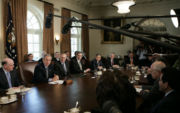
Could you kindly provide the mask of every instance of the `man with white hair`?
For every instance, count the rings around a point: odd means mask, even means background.
[[[164,92],[160,91],[159,88],[159,83],[160,77],[162,73],[161,70],[166,67],[165,63],[161,61],[155,61],[151,66],[150,68],[150,72],[153,79],[155,79],[155,81],[153,85],[154,86],[149,86],[143,85],[142,88],[143,89],[140,93],[142,96],[144,100],[144,102],[141,107],[140,109],[146,110],[144,111],[140,111],[143,112],[149,112],[149,111],[153,105],[154,106],[156,103],[157,105],[157,102],[163,98],[164,94]]]
[[[2,68],[0,68],[0,89],[6,89],[14,87],[18,87],[20,84],[18,78],[18,77],[15,70],[14,69],[14,62],[13,60],[9,58],[5,58],[4,60],[3,58],[2,64]]]

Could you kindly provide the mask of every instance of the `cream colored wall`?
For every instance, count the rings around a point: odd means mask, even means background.
[[[4,44],[3,41],[4,43],[3,36],[3,23],[2,19],[3,21],[2,17],[3,19],[2,12],[2,0],[0,0],[0,61],[1,62],[4,57],[5,57],[4,48]],[[0,67],[1,67],[1,63],[0,63]]]
[[[84,7],[79,6],[79,4],[73,3],[66,0],[45,0],[47,1],[54,4],[55,11],[54,12],[55,15],[60,15],[61,17],[61,10],[63,7],[69,9],[82,13],[87,14],[87,10],[89,10]],[[61,18],[54,17],[54,32],[55,36],[59,36],[61,40]],[[57,46],[55,43],[54,47],[54,51],[60,52],[60,42]]]
[[[129,50],[133,50],[133,41],[134,39],[126,37],[125,36],[125,40],[124,44],[101,44],[101,42],[102,34],[100,30],[90,30],[90,59],[94,58],[94,56],[96,53],[100,53],[105,56],[109,54],[110,52],[114,52],[119,55],[123,56],[128,53],[126,52]],[[131,8],[131,13],[126,16],[138,16],[157,15],[169,15],[169,12],[171,8],[180,8],[180,4],[179,0],[169,0],[169,1],[153,3],[151,4],[148,3],[143,5],[144,4],[137,4]],[[122,15],[117,14],[117,9],[111,6],[107,7],[94,7],[90,9],[89,14],[89,18],[107,17],[122,16]],[[164,19],[159,19],[163,22],[164,22],[167,28],[168,33],[175,35],[180,35],[180,28],[178,28],[178,29],[173,26],[171,21],[170,18],[162,18]],[[135,21],[139,21],[141,19],[126,19],[126,23],[130,23]],[[99,21],[90,21],[97,24],[101,24],[101,22]],[[145,5],[147,6],[144,6]]]
[[[102,30],[97,30],[91,29],[89,34],[90,34],[90,59],[92,59],[94,58],[96,53],[99,53],[103,55],[104,56],[106,56],[113,52],[115,52],[116,55],[120,55],[122,57],[127,54],[128,49],[129,50],[132,50],[133,41],[132,39],[125,36],[124,35],[124,40],[123,44],[103,44],[101,43],[103,35]],[[105,7],[95,7],[97,8],[92,8],[89,14],[89,18],[107,17],[109,17],[118,16],[116,12],[117,11],[110,7],[103,8]],[[99,24],[97,25],[102,25],[102,21],[89,21],[92,23]]]

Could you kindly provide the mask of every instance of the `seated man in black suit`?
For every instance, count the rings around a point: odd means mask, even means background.
[[[115,59],[115,53],[111,53],[110,55],[111,56],[107,58],[108,68],[119,68],[119,61],[116,57]]]
[[[101,108],[98,112],[96,111],[98,110],[92,110],[92,113],[131,113],[135,113],[136,105],[136,92],[133,86],[128,80],[128,76],[123,74],[119,71],[117,70],[113,70],[115,71],[107,71],[103,73],[98,82],[96,89],[96,97],[97,101]]]
[[[59,52],[55,52],[54,57],[52,60],[54,63],[57,62],[61,61],[60,60],[60,53]]]
[[[135,57],[133,52],[129,52],[128,56],[124,58],[124,63],[125,61],[124,66],[125,67],[128,65],[137,66],[138,64],[138,59],[135,58],[137,57]]]
[[[101,60],[101,55],[100,54],[96,54],[96,58],[95,59],[91,61],[91,69],[94,70],[102,70],[104,67],[105,69],[105,67]]]
[[[38,83],[51,81],[55,81],[59,79],[59,78],[58,76],[54,76],[54,66],[55,65],[51,64],[52,57],[50,56],[52,55],[46,54],[42,60],[43,62],[36,65],[34,72],[33,81],[33,83]]]
[[[78,52],[76,58],[71,59],[70,66],[71,73],[75,74],[80,73],[84,73],[82,72],[86,73],[90,71],[90,70],[91,69],[86,67],[86,62],[83,61],[85,60],[82,60],[83,55],[82,52]]]
[[[55,69],[54,74],[59,76],[59,79],[67,79],[68,76],[70,76],[69,63],[67,60],[67,55],[64,53],[63,52],[60,56],[60,62],[56,62],[55,65]]]
[[[19,79],[18,81],[18,77],[14,68],[14,62],[13,60],[9,58],[5,58],[2,62],[2,68],[0,68],[0,89],[2,90],[14,87],[18,87],[20,84]]]
[[[156,105],[155,105],[151,111],[151,113],[180,113],[179,105],[180,103],[180,84],[179,80],[180,80],[179,72],[174,68],[164,68],[162,71],[162,72],[159,83],[159,90],[163,91],[165,94],[164,98]]]

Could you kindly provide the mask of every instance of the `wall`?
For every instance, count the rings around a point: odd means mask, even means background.
[[[3,8],[2,4],[2,0],[0,0],[0,62],[3,61],[2,60],[5,56],[4,50],[4,46],[3,33],[3,19],[1,18],[3,18],[2,14],[3,16],[2,11],[2,6]],[[1,67],[1,63],[0,63],[0,67]]]
[[[124,44],[101,44],[101,42],[102,34],[100,30],[90,30],[90,58],[92,59],[96,53],[100,53],[105,56],[109,54],[110,52],[114,52],[118,55],[124,56],[127,52],[128,50],[132,50],[133,48],[133,41],[134,39],[126,37],[125,36],[125,40]],[[180,4],[179,0],[170,0],[168,1],[152,3],[140,4],[136,4],[136,5],[131,7],[131,13],[125,16],[139,16],[158,15],[169,15],[169,12],[171,8],[180,8]],[[123,16],[118,14],[117,13],[117,9],[111,6],[107,7],[107,6],[105,7],[94,7],[90,9],[89,14],[89,18],[108,17],[112,17]],[[172,23],[170,18],[161,18],[160,20],[165,23],[165,24],[167,28],[167,32],[174,35],[179,35],[180,37],[180,28],[175,28]],[[126,19],[126,23],[130,23],[135,21],[139,21],[142,19]],[[90,22],[101,25],[101,21],[90,21]]]

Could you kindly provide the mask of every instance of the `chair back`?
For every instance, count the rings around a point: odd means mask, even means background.
[[[34,73],[35,66],[39,63],[37,62],[23,62],[25,63],[21,63],[19,66],[20,74],[22,80],[25,84],[29,84],[32,83],[32,80]]]

